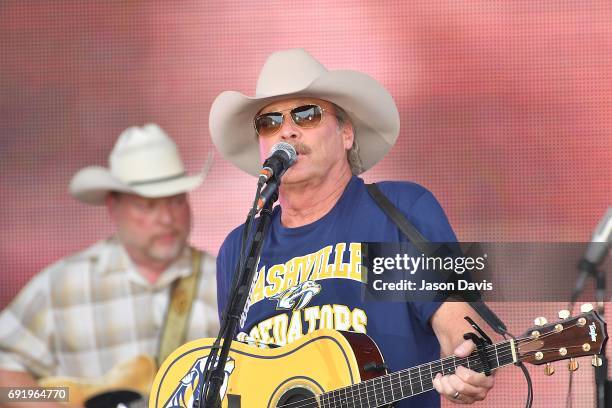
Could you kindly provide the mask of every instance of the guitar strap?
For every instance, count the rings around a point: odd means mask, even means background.
[[[187,334],[187,325],[201,272],[201,264],[202,252],[192,247],[191,254],[191,274],[176,280],[172,285],[171,296],[168,306],[165,322],[160,339],[159,349],[157,355],[158,366],[176,349],[180,346],[185,343]]]
[[[393,204],[382,192],[376,184],[375,182],[371,184],[366,184],[367,191],[383,211],[397,226],[400,230],[419,251],[428,256],[433,255],[439,247],[431,244],[416,228]]]
[[[366,184],[366,189],[370,195],[383,211],[398,227],[403,234],[409,239],[412,244],[424,254],[428,256],[435,254],[440,246],[432,243],[425,238],[416,228],[393,204],[382,192],[375,182],[371,184]],[[471,301],[467,302],[483,319],[491,328],[501,335],[505,335],[507,331],[506,326],[484,302],[480,301]]]

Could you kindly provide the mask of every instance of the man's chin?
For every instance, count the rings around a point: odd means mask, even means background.
[[[281,181],[281,185],[286,185],[288,186],[294,184],[300,184],[305,182],[312,178],[312,174],[307,169],[302,166],[297,167],[297,165],[289,169],[283,176]]]
[[[153,245],[148,252],[150,257],[160,262],[171,262],[177,259],[183,251],[185,244],[177,242],[175,244],[169,245]]]

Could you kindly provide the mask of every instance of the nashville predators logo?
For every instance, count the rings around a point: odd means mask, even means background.
[[[313,281],[305,281],[303,282],[275,295],[270,298],[276,300],[277,300],[277,309],[283,309],[290,310],[288,309],[298,310],[306,306],[312,299],[316,295],[321,291],[321,285]]]
[[[167,402],[162,406],[165,408],[193,408],[193,401],[200,398],[201,389],[199,386],[204,377],[204,370],[206,367],[208,355],[197,360],[186,375],[180,380],[178,385]],[[228,357],[224,371],[224,379],[220,391],[221,401],[225,396],[229,378],[235,367],[235,362],[233,358]],[[215,369],[217,365],[215,362]]]

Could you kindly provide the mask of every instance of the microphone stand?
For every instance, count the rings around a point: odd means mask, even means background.
[[[272,204],[277,200],[278,196],[277,190],[263,205],[255,233],[251,242],[246,260],[238,265],[236,285],[233,287],[224,313],[225,317],[218,338],[223,338],[223,344],[220,349],[219,357],[215,357],[219,350],[218,343],[215,342],[207,362],[209,367],[204,381],[199,386],[200,390],[204,390],[199,396],[204,399],[204,408],[216,408],[221,407],[220,391],[225,375],[224,371],[232,342],[242,314],[250,293],[251,286],[256,272],[259,259],[271,220],[272,211]],[[200,400],[197,405],[193,404],[195,408],[200,406]],[[244,228],[249,228],[246,222]],[[219,364],[214,367],[215,361]]]

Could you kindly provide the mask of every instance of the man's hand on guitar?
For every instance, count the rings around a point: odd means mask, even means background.
[[[493,375],[488,377],[484,374],[473,371],[464,367],[459,366],[454,374],[442,376],[441,374],[437,374],[433,381],[433,385],[438,392],[453,403],[462,404],[472,404],[473,402],[483,400],[494,385]],[[455,349],[454,354],[459,357],[468,357],[475,349],[475,344],[470,340],[466,340]]]

